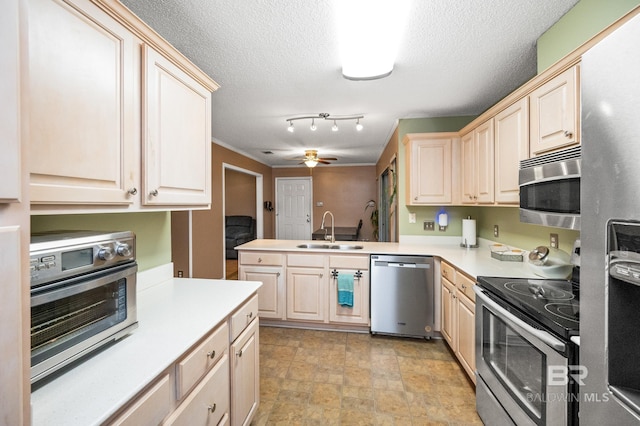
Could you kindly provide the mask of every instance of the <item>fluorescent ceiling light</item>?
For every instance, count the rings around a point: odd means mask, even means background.
[[[408,15],[410,0],[334,0],[334,6],[337,13],[337,20],[343,76],[348,79],[359,80],[365,80],[386,77],[392,72],[399,44]]]

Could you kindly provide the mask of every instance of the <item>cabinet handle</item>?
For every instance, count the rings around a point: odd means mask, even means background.
[[[564,133],[565,137],[570,138],[574,135],[573,134],[571,131],[565,131]]]
[[[217,405],[216,403],[211,404],[213,405],[208,405],[208,407],[207,408],[209,413],[214,413],[216,409]]]
[[[456,295],[452,295],[452,299],[456,299],[457,298]]]
[[[241,350],[235,354],[239,357],[242,357],[243,351]]]
[[[262,261],[262,258],[258,258],[258,263],[262,263],[263,259]]]
[[[280,277],[281,273],[280,275],[280,272],[277,272],[276,275],[276,277]]]
[[[418,196],[414,197],[414,201],[418,201],[418,197],[416,197]]]
[[[131,195],[136,195],[138,191],[137,192],[137,188],[133,187],[134,188],[131,188],[126,192]]]
[[[213,351],[207,352],[207,357],[211,358],[212,359],[216,358],[215,357],[216,352],[214,349]]]
[[[154,196],[154,197],[158,195],[158,190],[156,189],[150,192],[150,196]]]
[[[466,287],[463,283],[461,286],[461,287],[463,290],[467,288]]]
[[[319,276],[321,278],[323,278],[323,274],[321,272]]]
[[[248,315],[247,313],[247,318],[251,319],[253,317],[253,313],[251,311]]]
[[[474,195],[473,198],[475,200],[477,200],[478,197]]]

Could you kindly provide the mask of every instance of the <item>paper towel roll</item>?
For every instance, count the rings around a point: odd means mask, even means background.
[[[476,219],[463,219],[462,224],[462,239],[461,244],[465,246],[474,246],[477,244],[476,237]]]

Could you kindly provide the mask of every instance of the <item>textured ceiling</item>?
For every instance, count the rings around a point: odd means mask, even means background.
[[[395,68],[388,78],[370,81],[353,81],[342,78],[332,0],[123,0],[121,1],[222,86],[213,96],[212,135],[216,141],[271,166],[298,164],[292,158],[301,157],[306,149],[318,149],[320,157],[338,157],[336,164],[372,164],[377,161],[398,120],[403,118],[478,115],[536,74],[536,39],[576,4],[578,0],[413,0],[408,24],[404,30]],[[306,122],[296,122],[296,133],[286,132],[286,118],[323,112],[336,116],[362,114],[364,130],[358,133],[349,122],[338,122],[340,132],[331,132],[332,121],[316,122],[318,130],[311,133]],[[402,31],[398,28],[380,28],[380,31]]]

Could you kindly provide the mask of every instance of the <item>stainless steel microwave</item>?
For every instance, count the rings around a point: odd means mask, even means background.
[[[521,161],[519,172],[520,206],[520,222],[578,230],[580,229],[580,191],[581,169],[581,146],[567,149]]]

